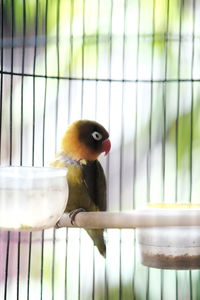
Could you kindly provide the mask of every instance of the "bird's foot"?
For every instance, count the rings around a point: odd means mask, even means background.
[[[59,229],[61,227],[59,223],[60,220],[58,220],[54,227],[55,229]]]
[[[69,217],[71,220],[71,224],[74,225],[75,223],[75,216],[80,212],[85,212],[86,210],[82,208],[78,208],[78,209],[73,210],[69,213]]]

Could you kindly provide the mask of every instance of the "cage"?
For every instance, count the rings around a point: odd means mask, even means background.
[[[199,203],[199,139],[200,135],[199,124],[200,98],[199,75],[200,20],[199,16],[200,4],[198,0],[92,0],[0,0],[0,162],[1,166],[47,166],[59,148],[60,140],[68,124],[77,119],[92,119],[101,123],[109,130],[112,143],[112,151],[109,157],[100,159],[106,173],[108,188],[108,211],[129,211],[143,206],[148,203],[168,202]],[[199,281],[200,275],[199,270],[164,270],[143,266],[139,260],[139,250],[135,231],[128,229],[108,229],[106,234],[107,248],[107,259],[102,258],[83,230],[62,228],[58,230],[50,229],[28,233],[4,231],[0,231],[0,298],[5,300],[22,299],[58,300],[123,299],[151,300],[164,299],[200,299]]]

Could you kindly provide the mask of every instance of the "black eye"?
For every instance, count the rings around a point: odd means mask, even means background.
[[[102,136],[99,132],[95,131],[92,133],[92,136],[95,140],[100,141],[102,138]]]

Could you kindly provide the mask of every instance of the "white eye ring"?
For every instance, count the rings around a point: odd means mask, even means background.
[[[99,132],[95,131],[92,133],[92,136],[95,140],[100,141],[102,138],[102,136]]]

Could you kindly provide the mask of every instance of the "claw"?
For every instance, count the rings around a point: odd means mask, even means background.
[[[54,228],[57,229],[59,229],[60,228],[59,221],[58,219],[57,223],[56,223]]]
[[[82,208],[77,208],[79,209],[72,210],[69,214],[70,220],[71,218],[71,224],[74,225],[75,223],[75,216],[80,212],[85,212],[86,210]]]

